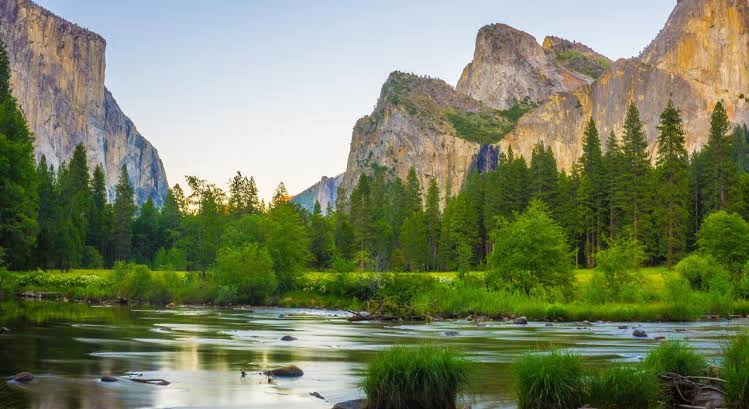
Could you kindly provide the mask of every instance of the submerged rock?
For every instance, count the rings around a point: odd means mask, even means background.
[[[119,380],[115,377],[106,375],[104,377],[103,375],[100,379],[101,382],[116,382]]]
[[[270,370],[263,373],[268,376],[283,377],[299,377],[303,376],[303,371],[298,367],[294,365],[288,365],[283,367]]]
[[[626,325],[622,325],[618,326],[618,329],[626,329],[630,328]]]
[[[17,374],[13,377],[13,381],[24,383],[31,382],[34,378],[34,376],[29,372],[21,372]]]
[[[513,323],[517,325],[527,325],[528,323],[528,321],[526,317],[524,316],[520,316],[522,317],[518,317],[513,320]]]
[[[446,331],[445,330],[444,335],[450,337],[454,337],[459,335],[459,332],[455,331]]]
[[[647,333],[644,330],[640,329],[635,329],[632,334],[634,337],[638,337],[643,338],[648,337]]]
[[[286,335],[279,340],[284,341],[296,341],[297,339],[297,338],[292,336]]]
[[[364,409],[366,405],[366,400],[362,399],[356,399],[358,400],[353,400],[341,402],[334,405],[332,409]]]
[[[310,395],[319,399],[324,400],[326,399],[322,396],[322,395],[317,392],[310,392]]]

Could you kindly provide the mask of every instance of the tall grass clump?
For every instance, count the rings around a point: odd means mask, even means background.
[[[586,379],[582,358],[576,355],[555,350],[543,353],[528,353],[523,355],[515,365],[515,375],[517,380],[518,409],[568,409],[581,407],[586,393]]]
[[[377,355],[369,364],[361,385],[367,396],[367,409],[455,409],[458,392],[465,386],[468,380],[467,365],[463,358],[451,350],[430,346],[410,347],[396,346]]]
[[[654,372],[639,365],[631,365],[618,363],[610,366],[601,372],[593,376],[590,381],[589,399],[588,403],[593,407],[601,409],[621,409],[638,408],[647,409],[660,407],[663,396],[663,388]]]
[[[690,346],[683,342],[679,341],[665,341],[661,343],[650,352],[643,362],[644,366],[652,371],[657,375],[668,373],[673,373],[685,376],[698,376],[704,374],[708,367],[708,363],[705,358],[693,350]]]
[[[730,408],[737,409],[749,409],[749,331],[746,330],[732,339],[725,347],[723,351],[723,359],[721,376],[726,381],[724,387],[726,400]]]

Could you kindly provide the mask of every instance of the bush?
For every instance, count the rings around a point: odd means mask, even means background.
[[[726,400],[730,408],[745,409],[749,408],[749,332],[744,331],[732,339],[725,347],[723,353],[722,371],[721,376],[726,381],[724,387]]]
[[[679,261],[675,268],[676,271],[689,281],[691,287],[696,290],[708,290],[710,280],[715,276],[727,274],[726,270],[710,255],[693,254]]]
[[[267,252],[258,245],[250,243],[241,248],[221,248],[218,253],[214,270],[216,280],[222,286],[219,293],[223,304],[233,303],[229,300],[261,304],[276,290],[277,282],[273,269],[273,262]]]
[[[367,409],[455,409],[458,392],[467,384],[468,377],[466,362],[460,357],[449,349],[426,346],[414,348],[396,346],[378,354],[370,362],[361,385],[367,396]]]
[[[167,282],[163,276],[152,273],[148,266],[129,263],[118,262],[115,266],[114,277],[114,288],[117,296],[139,301],[145,301],[164,304],[174,299],[174,294],[169,291]],[[171,281],[176,281],[176,277],[171,277]]]
[[[700,376],[707,370],[708,364],[705,358],[696,352],[688,345],[680,341],[664,341],[654,348],[648,355],[643,362],[644,366],[657,375],[668,373],[674,373],[685,376]]]
[[[547,213],[542,203],[534,200],[524,213],[518,214],[514,222],[499,227],[493,234],[494,248],[488,259],[489,269],[487,273],[487,282],[494,287],[499,287],[506,283],[510,283],[515,287],[528,292],[537,285],[547,286],[568,287],[572,281],[572,258],[562,229]]]
[[[651,371],[643,368],[639,365],[614,364],[600,373],[593,376],[590,381],[589,404],[596,408],[603,409],[655,408],[660,406],[660,401],[663,397],[663,389],[657,376]]]
[[[596,254],[597,270],[603,273],[608,291],[613,297],[613,299],[620,299],[622,287],[641,282],[638,272],[645,257],[644,247],[636,239],[630,238],[623,238],[623,239],[612,241],[608,249],[602,250]]]
[[[719,211],[709,214],[702,223],[697,234],[697,244],[703,253],[711,255],[726,268],[736,274],[749,259],[749,224],[738,214]]]
[[[583,398],[586,393],[585,371],[580,356],[553,350],[547,353],[528,353],[522,356],[515,366],[515,374],[517,378],[518,409],[564,409],[579,408],[583,403]]]
[[[749,298],[749,261],[744,266],[742,270],[742,274],[740,278],[736,288],[738,296],[745,298]]]

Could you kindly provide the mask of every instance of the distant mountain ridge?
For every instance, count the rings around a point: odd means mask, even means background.
[[[38,160],[43,154],[49,163],[56,167],[69,160],[76,145],[82,143],[87,147],[89,167],[102,163],[111,200],[114,196],[114,189],[122,164],[127,167],[138,203],[143,203],[149,196],[158,204],[162,203],[168,189],[168,185],[163,165],[156,149],[138,131],[133,123],[122,111],[105,85],[105,40],[97,34],[71,23],[28,0],[0,0],[0,36],[7,49],[12,70],[11,85],[35,137],[35,153]]]
[[[431,122],[440,123],[443,110],[419,110],[414,112],[378,103],[373,114],[360,119],[354,129],[347,167],[343,177],[343,192],[348,193],[360,174],[371,171],[372,165],[389,168],[393,176],[405,177],[404,171],[413,166],[423,185],[431,177],[435,177],[442,191],[449,184],[456,193],[473,164],[482,164],[481,169],[491,168],[491,163],[482,153],[506,152],[510,149],[529,160],[534,146],[540,142],[552,149],[560,169],[570,170],[581,154],[584,125],[591,116],[596,122],[603,140],[612,132],[620,134],[626,108],[633,101],[638,107],[647,132],[652,156],[656,154],[656,128],[660,114],[671,99],[682,112],[687,148],[691,153],[707,143],[710,114],[716,102],[722,99],[732,123],[749,123],[749,0],[679,0],[662,30],[640,56],[614,62],[582,44],[551,36],[545,38],[543,47],[529,34],[502,24],[484,26],[478,33],[473,61],[466,66],[455,90],[443,82],[439,93],[421,93],[416,99],[420,106],[444,106],[445,97],[467,96],[462,106],[470,106],[472,100],[488,109],[508,110],[521,101],[536,107],[519,112],[520,116],[497,141],[469,141],[447,126],[423,126]],[[380,115],[386,119],[373,122]]]

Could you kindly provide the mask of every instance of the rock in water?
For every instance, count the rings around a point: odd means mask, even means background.
[[[100,379],[101,382],[116,382],[119,380],[115,377],[106,375],[104,377],[103,375]]]
[[[294,365],[288,365],[283,367],[270,370],[263,373],[268,376],[281,377],[300,377],[304,374],[302,370],[298,367]]]
[[[297,339],[297,338],[292,336],[286,335],[279,340],[284,341],[296,341]]]
[[[22,383],[25,383],[33,381],[34,377],[30,372],[23,372],[16,374],[13,378],[14,381]]]
[[[634,337],[638,337],[643,338],[648,337],[647,333],[644,330],[640,329],[635,329],[632,334]]]
[[[310,392],[310,395],[319,399],[324,400],[326,399],[322,396],[322,395],[317,392]]]
[[[105,88],[105,40],[99,35],[55,15],[32,1],[22,0],[0,0],[0,39],[5,43],[11,68],[11,87],[35,136],[35,154],[37,161],[44,154],[48,163],[56,168],[63,162],[68,162],[77,144],[83,143],[87,150],[89,165],[103,164],[110,199],[114,199],[114,190],[122,165],[126,165],[138,204],[152,197],[156,205],[162,205],[168,187],[165,171],[157,151],[137,130],[134,124],[121,110],[111,93]]]
[[[336,404],[332,409],[364,409],[366,405],[366,400],[362,399],[357,399],[359,400],[353,400],[341,402]]]
[[[520,316],[522,317],[518,317],[513,320],[513,323],[517,325],[527,325],[528,323],[528,321],[526,317],[524,316]]]
[[[454,337],[459,335],[459,332],[455,331],[446,331],[445,330],[444,335],[450,337]]]

